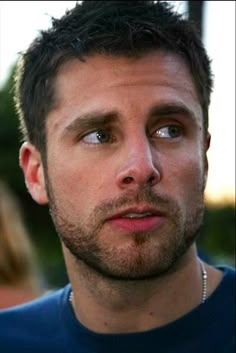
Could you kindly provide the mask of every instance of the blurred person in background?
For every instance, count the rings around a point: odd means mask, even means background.
[[[199,259],[196,244],[203,220],[204,208],[204,193],[208,172],[207,152],[210,145],[210,134],[208,130],[208,110],[213,82],[209,58],[201,41],[191,23],[173,10],[169,2],[161,1],[85,1],[79,3],[61,18],[53,20],[52,28],[42,32],[19,60],[16,89],[16,99],[24,141],[19,154],[28,190],[38,204],[48,204],[53,221],[60,238],[70,283],[52,294],[23,306],[0,312],[0,342],[4,352],[44,353],[59,352],[94,353],[210,353],[235,353],[234,298],[235,270],[228,266],[211,266]]]
[[[14,306],[31,300],[39,296],[42,292],[42,284],[39,275],[39,270],[37,266],[36,260],[32,245],[21,215],[20,207],[15,196],[5,182],[0,181],[0,309],[7,307]]]

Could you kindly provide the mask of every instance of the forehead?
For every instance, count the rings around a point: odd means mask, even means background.
[[[58,73],[55,82],[55,89],[56,105],[54,111],[60,111],[60,115],[65,117],[80,113],[88,113],[88,110],[105,109],[121,109],[131,104],[137,105],[137,109],[147,106],[153,103],[158,104],[158,102],[171,103],[181,103],[189,106],[190,110],[198,110],[201,115],[201,109],[194,84],[187,65],[183,59],[179,56],[174,54],[154,51],[137,58],[132,58],[97,54],[87,57],[84,62],[77,59],[73,59],[63,64]],[[145,97],[144,101],[140,102],[141,96]]]
[[[163,84],[167,84],[172,80],[171,84],[181,89],[186,84],[190,85],[193,84],[189,70],[183,58],[175,54],[167,53],[159,51],[154,51],[138,57],[130,57],[107,55],[96,54],[86,57],[84,63],[78,59],[72,59],[61,66],[56,79],[56,87],[57,93],[61,98],[73,81],[78,87],[81,86],[99,87],[105,83],[107,85],[137,85],[143,80],[149,81],[146,83]],[[183,79],[180,85],[179,79]],[[75,78],[79,79],[76,83]]]

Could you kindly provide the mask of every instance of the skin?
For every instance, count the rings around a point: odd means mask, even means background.
[[[200,304],[202,287],[200,267],[196,254],[194,242],[201,226],[203,210],[203,198],[208,168],[206,153],[210,143],[210,135],[203,132],[203,116],[196,90],[185,62],[179,56],[155,51],[135,59],[97,55],[89,56],[85,63],[75,59],[61,66],[55,82],[56,92],[56,105],[47,118],[47,165],[44,169],[39,151],[30,143],[25,143],[21,149],[21,163],[29,190],[36,201],[42,204],[49,202],[51,213],[57,230],[60,235],[68,272],[74,292],[73,306],[77,317],[84,325],[97,332],[128,332],[141,331],[168,323]],[[208,285],[208,296],[214,289],[221,279],[221,272],[207,266],[209,280]],[[125,213],[152,212],[141,219],[123,219]]]

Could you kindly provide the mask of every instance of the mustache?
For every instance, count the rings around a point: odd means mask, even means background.
[[[165,195],[161,195],[155,192],[151,189],[146,187],[142,187],[135,191],[134,190],[130,190],[124,194],[117,198],[112,200],[106,200],[102,201],[99,205],[94,208],[93,213],[96,217],[108,217],[113,214],[125,208],[130,207],[137,206],[141,204],[151,208],[153,208],[161,212],[170,213],[178,213],[178,206],[175,200],[171,199],[170,197]]]

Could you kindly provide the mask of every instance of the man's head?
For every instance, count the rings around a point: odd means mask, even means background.
[[[21,148],[21,164],[24,170],[26,181],[32,196],[39,203],[49,203],[53,220],[62,240],[66,255],[106,276],[125,279],[139,279],[155,277],[171,268],[181,256],[187,252],[198,235],[203,213],[203,196],[208,167],[206,153],[210,140],[207,131],[207,111],[211,87],[211,78],[208,59],[192,29],[177,15],[172,13],[166,3],[138,2],[99,2],[85,2],[61,20],[56,21],[52,30],[43,34],[43,38],[36,42],[25,57],[25,66],[20,86],[27,100],[30,113],[27,117],[32,124],[28,132],[28,142]],[[32,71],[26,71],[28,61]],[[25,80],[26,72],[32,76]]]
[[[58,102],[55,92],[55,79],[62,64],[74,58],[85,60],[89,56],[98,53],[118,56],[137,57],[154,50],[160,50],[180,55],[185,61],[192,76],[203,112],[205,129],[207,132],[208,122],[208,111],[212,82],[209,60],[198,36],[190,24],[178,14],[172,10],[168,2],[155,1],[85,1],[66,13],[59,21],[54,18],[52,28],[46,31],[42,31],[40,36],[35,40],[19,62],[16,80],[16,101],[21,120],[21,129],[25,139],[33,143],[40,151],[44,159],[46,159],[46,150],[47,136],[45,128],[45,123],[48,114]]]

